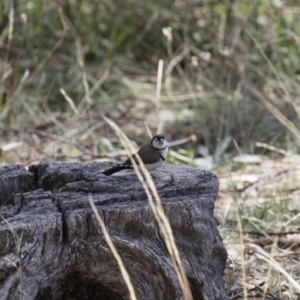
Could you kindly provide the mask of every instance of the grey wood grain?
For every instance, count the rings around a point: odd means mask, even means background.
[[[6,220],[0,221],[0,286],[1,300],[28,299],[129,299],[128,292],[116,262],[109,249],[88,201],[88,193],[93,193],[94,201],[107,227],[115,245],[130,275],[138,299],[155,300],[159,299],[168,300],[183,299],[183,295],[163,239],[148,202],[143,188],[132,170],[123,171],[108,177],[100,173],[110,166],[103,163],[94,163],[86,165],[79,163],[44,163],[30,167],[23,179],[28,185],[23,185],[21,194],[19,188],[6,183],[10,192],[16,187],[20,200],[20,207],[11,206],[1,206],[0,212]],[[187,274],[195,300],[227,299],[222,278],[227,257],[227,253],[213,220],[214,203],[218,190],[218,180],[212,173],[192,168],[166,166],[151,172],[173,231],[177,246]]]

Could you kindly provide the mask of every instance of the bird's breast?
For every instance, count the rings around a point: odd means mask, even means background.
[[[146,169],[149,171],[154,170],[158,168],[163,164],[163,160],[160,159],[158,162],[150,164],[145,164]]]

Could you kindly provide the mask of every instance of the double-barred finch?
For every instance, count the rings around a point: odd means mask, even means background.
[[[168,145],[163,134],[159,134],[154,136],[149,144],[145,145],[138,150],[138,154],[143,162],[145,166],[148,171],[154,170],[160,167],[164,162],[166,158],[168,151]],[[115,173],[125,169],[134,169],[130,158],[129,158],[122,164],[114,167],[103,172],[104,175],[109,176]],[[136,155],[133,155],[133,158],[137,164],[139,164]]]

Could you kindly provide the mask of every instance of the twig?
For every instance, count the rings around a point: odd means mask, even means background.
[[[280,149],[276,147],[265,143],[257,142],[256,141],[255,146],[267,149],[271,151],[273,151],[281,154],[285,156],[291,155],[291,153],[282,149]]]
[[[171,142],[168,143],[168,146],[171,147],[177,146],[183,144],[184,144],[191,141],[193,142],[197,141],[197,136],[195,134],[191,134],[191,135],[185,138]]]
[[[248,292],[247,299],[254,298],[262,297],[263,295],[263,291],[262,286],[266,285],[265,284],[265,282],[261,282],[260,284],[256,285],[252,288],[247,291]],[[272,293],[268,292],[266,295],[266,298],[263,299],[278,300],[283,300]],[[238,294],[230,298],[230,300],[235,300],[244,298],[244,295],[241,293]]]
[[[296,231],[292,231],[282,232],[268,232],[264,233],[253,231],[244,231],[244,234],[250,234],[255,235],[264,236],[264,237],[268,235],[271,236],[282,236],[290,234],[300,234],[300,230]]]

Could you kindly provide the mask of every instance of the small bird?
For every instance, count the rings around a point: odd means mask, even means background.
[[[159,134],[154,136],[149,144],[143,146],[139,149],[137,153],[138,153],[145,166],[148,171],[154,170],[160,167],[164,162],[166,158],[168,151],[168,145],[163,134]],[[125,169],[133,169],[133,165],[129,157],[123,164],[114,167],[103,172],[102,174],[109,176],[115,173]],[[134,153],[133,158],[137,164],[139,164],[136,156]]]

